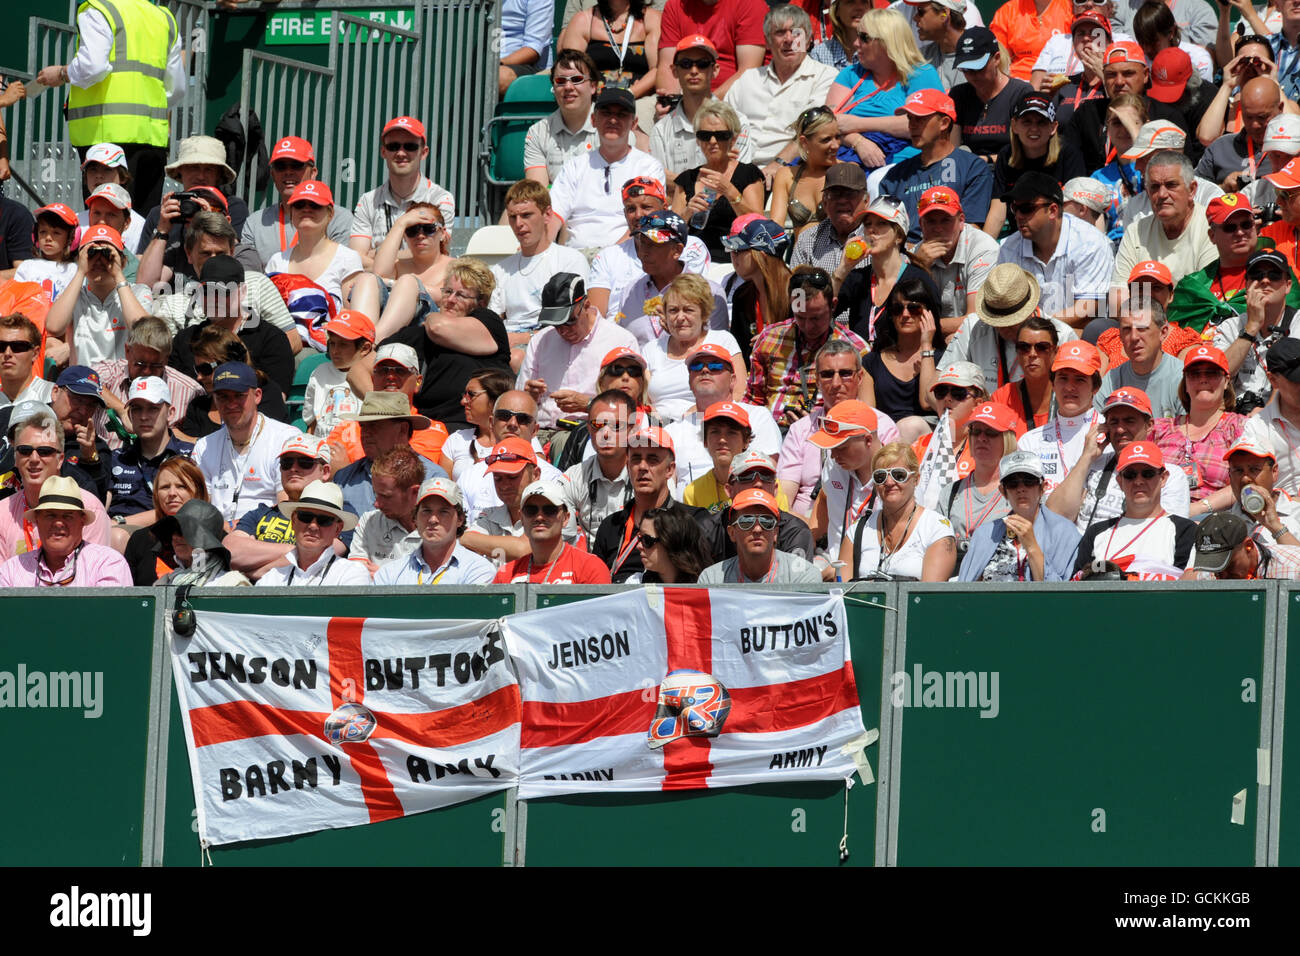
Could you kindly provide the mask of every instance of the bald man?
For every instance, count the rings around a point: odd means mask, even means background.
[[[1258,76],[1248,81],[1243,88],[1240,99],[1241,105],[1242,130],[1235,134],[1225,134],[1214,141],[1205,151],[1195,169],[1198,176],[1219,184],[1226,192],[1236,192],[1265,173],[1274,171],[1264,158],[1263,143],[1268,122],[1283,111],[1283,98],[1277,82],[1270,77]]]

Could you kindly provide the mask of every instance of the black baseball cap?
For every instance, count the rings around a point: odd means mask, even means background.
[[[567,324],[570,320],[574,305],[585,298],[585,285],[582,277],[572,273],[562,272],[555,274],[548,280],[541,293],[541,308],[538,320],[540,326],[555,326]]]
[[[1021,174],[1017,179],[1011,190],[1003,194],[1002,201],[1008,202],[1034,200],[1042,198],[1058,204],[1063,204],[1064,200],[1062,185],[1049,174],[1039,171],[1028,171]]]
[[[1229,562],[1233,551],[1245,541],[1249,534],[1249,525],[1242,516],[1229,512],[1218,512],[1208,516],[1198,525],[1196,539],[1196,557],[1193,565],[1194,569],[1217,573],[1223,571]]]
[[[1022,94],[1013,107],[1011,115],[1014,119],[1029,113],[1037,113],[1049,121],[1056,121],[1056,109],[1049,97],[1040,92],[1031,90]]]
[[[606,86],[594,101],[594,108],[599,109],[609,106],[617,106],[631,113],[635,113],[636,107],[636,100],[627,88]]]
[[[1300,340],[1285,336],[1268,348],[1265,357],[1265,362],[1268,372],[1281,376],[1292,382],[1300,382]]]
[[[966,70],[976,70],[983,69],[991,56],[1000,56],[1000,48],[996,36],[987,27],[969,27],[962,34],[958,42],[953,62],[954,68]]]
[[[1280,252],[1275,249],[1270,248],[1259,250],[1251,254],[1246,263],[1246,274],[1248,278],[1258,267],[1267,265],[1275,267],[1285,275],[1290,275],[1289,266],[1286,257]]]
[[[205,285],[211,284],[222,285],[233,283],[241,283],[245,281],[245,272],[243,267],[234,257],[229,255],[220,254],[211,257],[204,264],[199,275],[199,281]]]

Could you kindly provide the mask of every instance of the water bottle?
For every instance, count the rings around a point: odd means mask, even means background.
[[[1244,511],[1253,516],[1258,516],[1265,510],[1266,502],[1262,493],[1256,487],[1248,486],[1242,490],[1241,503]]]
[[[695,213],[690,220],[690,224],[692,228],[698,231],[703,229],[710,213],[712,205],[716,201],[718,194],[716,190],[709,188],[705,188],[701,194],[709,206],[705,210]]]

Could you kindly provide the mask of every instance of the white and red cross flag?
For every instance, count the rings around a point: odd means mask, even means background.
[[[517,785],[521,700],[496,621],[412,621],[334,617],[267,617],[200,611],[193,638],[172,637],[172,665],[187,736],[201,842],[214,845],[287,836],[380,821],[453,804]]]
[[[524,799],[579,792],[680,790],[803,780],[847,779],[855,770],[853,743],[865,734],[850,659],[846,617],[842,595],[758,593],[748,590],[651,587],[509,617],[502,622],[519,681],[523,705],[519,795]]]

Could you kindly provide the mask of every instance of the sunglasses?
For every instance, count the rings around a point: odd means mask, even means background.
[[[289,204],[290,210],[302,211],[306,211],[324,207],[320,206],[316,203],[309,200],[299,200]]]
[[[1289,189],[1275,188],[1275,192],[1279,200],[1285,202],[1289,202],[1295,199],[1300,193],[1300,189]]]
[[[0,355],[5,351],[9,351],[15,354],[23,354],[32,351],[35,347],[31,342],[20,340],[18,341],[6,341],[0,342]]]
[[[818,370],[818,379],[828,382],[834,381],[837,377],[842,380],[849,380],[857,373],[856,369],[831,369],[827,370]]]
[[[729,142],[733,137],[733,133],[729,130],[698,130],[695,135],[697,141],[703,143],[711,140],[715,140],[721,142]]]
[[[530,414],[506,409],[499,409],[494,412],[495,421],[506,423],[516,419],[522,426],[528,426],[533,424],[536,420],[534,416]]]
[[[712,359],[708,360],[699,360],[693,361],[688,364],[688,372],[700,372],[706,370],[717,373],[725,370],[731,366],[727,363],[717,359]]]
[[[522,462],[530,464],[534,463],[532,460],[516,453],[510,452],[502,452],[487,456],[484,460],[486,465],[490,466],[500,463],[513,463]]]
[[[1219,230],[1227,234],[1247,233],[1255,228],[1255,223],[1253,217],[1241,217],[1234,220],[1230,220],[1218,225]]]
[[[616,377],[626,375],[633,378],[641,378],[644,373],[644,369],[639,365],[634,363],[625,365],[619,364],[612,364],[606,368],[606,374]]]
[[[832,436],[836,436],[842,433],[862,432],[865,434],[867,430],[862,425],[850,423],[844,423],[828,418],[823,421],[822,427],[822,431],[827,434]]]
[[[883,485],[887,479],[891,479],[895,484],[903,484],[916,473],[902,467],[893,467],[888,469],[877,469],[873,471],[872,476],[874,484],[879,485]]]
[[[1264,268],[1250,271],[1246,278],[1251,281],[1260,280],[1272,282],[1281,282],[1286,277],[1282,272],[1274,269]]]
[[[404,233],[407,238],[414,238],[419,235],[432,236],[438,233],[443,228],[437,224],[427,223],[417,223],[409,226],[404,229]]]
[[[642,532],[637,535],[641,548],[648,549],[655,547],[659,540],[656,536]]]
[[[219,363],[212,362],[195,363],[196,374],[208,376],[213,375]]]
[[[895,301],[890,303],[888,307],[888,312],[890,316],[896,318],[901,316],[904,311],[913,316],[919,318],[926,308],[925,304],[920,302],[912,301],[905,303]]]
[[[674,109],[680,102],[683,97],[679,94],[657,94],[656,98],[659,106],[669,109]]]
[[[377,376],[396,377],[405,378],[415,373],[400,363],[387,361],[377,364],[373,369],[373,375]]]
[[[1049,203],[1041,202],[1014,202],[1010,204],[1015,215],[1020,216],[1029,216],[1034,214],[1038,209],[1049,205]]]
[[[1018,355],[1027,355],[1032,351],[1040,355],[1045,355],[1050,353],[1055,347],[1050,342],[1038,342],[1034,343],[1022,342],[1017,342],[1015,348]]]
[[[1153,479],[1160,473],[1157,469],[1149,467],[1135,468],[1126,469],[1120,473],[1120,477],[1128,481],[1133,481],[1138,479],[1147,480]]]
[[[865,45],[870,43],[877,38],[859,31],[856,36],[860,42]]]
[[[29,457],[35,454],[42,458],[50,458],[59,453],[59,449],[51,446],[34,446],[23,444],[15,446],[15,453],[16,457]]]
[[[331,527],[341,519],[333,515],[304,511],[299,509],[294,512],[295,516],[305,525],[315,524],[321,528],[326,529]]]
[[[579,86],[589,79],[585,76],[556,76],[552,78],[552,85],[556,88],[562,88],[568,86]]]
[[[731,476],[732,480],[741,484],[751,484],[771,480],[775,477],[772,472],[759,469],[752,469],[747,471]]]
[[[540,515],[544,516],[548,520],[556,518],[560,510],[560,506],[548,503],[544,505],[524,504],[521,509],[523,516],[529,518],[535,518]]]
[[[941,401],[950,396],[957,402],[965,401],[971,395],[971,391],[967,387],[953,386],[943,384],[935,386],[932,390],[935,397]]]
[[[274,161],[270,165],[271,169],[276,172],[301,171],[305,169],[308,163],[300,161],[284,159]]]
[[[392,153],[406,152],[407,153],[415,153],[421,149],[421,143],[413,141],[384,142],[383,147],[385,151]]]
[[[716,61],[712,58],[698,58],[678,57],[674,62],[675,66],[684,71],[688,71],[692,69],[697,69],[704,71],[712,69]]]
[[[280,466],[282,471],[295,469],[304,470],[310,470],[316,467],[318,463],[317,459],[296,455],[286,455],[280,459]]]
[[[1010,475],[1001,482],[1006,489],[1012,490],[1023,488],[1038,487],[1041,483],[1041,479],[1030,475]]]
[[[753,529],[756,523],[763,531],[770,531],[776,528],[779,519],[771,515],[739,515],[730,523],[743,531],[747,532]]]
[[[463,391],[463,396],[471,401],[475,400],[478,396],[487,394],[486,390],[473,391],[467,388]]]

